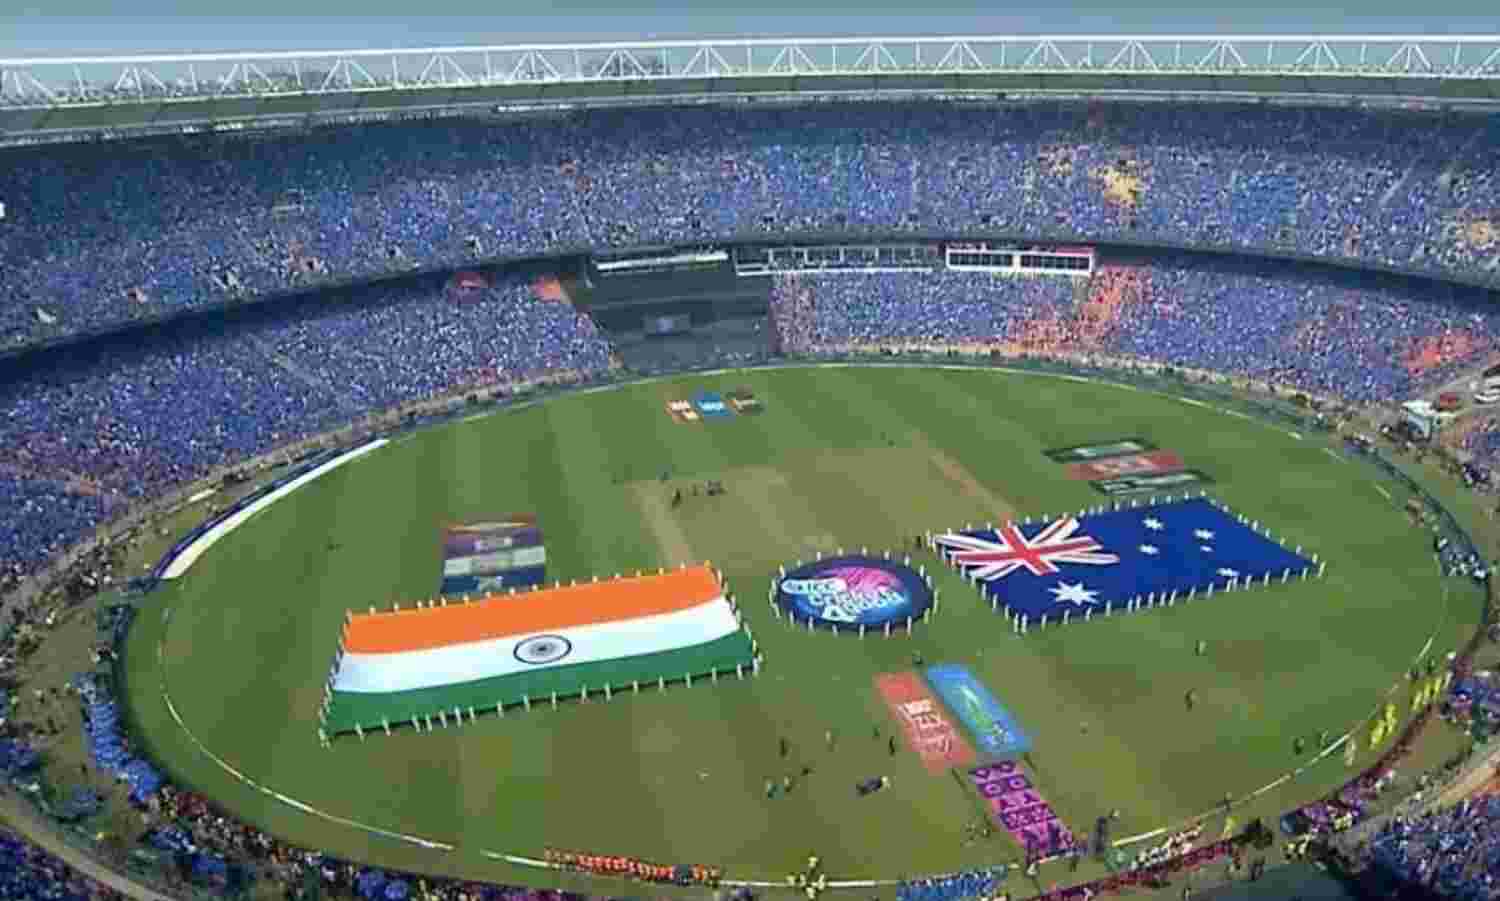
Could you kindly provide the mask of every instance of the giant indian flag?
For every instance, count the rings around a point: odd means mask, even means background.
[[[702,565],[656,574],[493,596],[474,601],[351,616],[347,623],[325,713],[324,729],[330,734],[372,729],[472,710],[494,712],[497,707],[605,691],[606,684],[617,692],[632,685],[728,672],[752,665],[753,647],[711,566]]]

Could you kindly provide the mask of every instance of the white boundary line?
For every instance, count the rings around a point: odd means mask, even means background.
[[[1355,733],[1363,726],[1379,715],[1387,699],[1401,688],[1402,680],[1398,679],[1384,695],[1370,716],[1364,717],[1345,733],[1332,742],[1307,763],[1246,795],[1235,802],[1236,807],[1269,792],[1304,773],[1354,739]],[[1157,837],[1168,832],[1180,830],[1209,819],[1224,809],[1220,806],[1187,820],[1177,826],[1163,827],[1144,833],[1119,839],[1111,843],[1111,847],[1119,848]],[[1438,632],[1436,627],[1413,660],[1413,665],[1419,663],[1428,653]]]
[[[221,769],[243,784],[288,806],[307,814],[339,825],[353,828],[372,834],[401,841],[431,850],[449,852],[454,850],[454,845],[417,836],[383,829],[322,811],[303,802],[285,795],[246,776],[206,747],[186,725],[177,710],[167,688],[164,657],[165,638],[158,645],[158,667],[161,677],[161,696],[169,713],[176,724],[197,750],[212,761]]]
[[[175,579],[181,576],[218,542],[262,510],[306,484],[389,443],[388,439],[380,438],[345,453],[303,474],[238,510],[211,528],[176,555],[163,572],[162,579]]]
[[[795,369],[880,368],[928,369],[999,373],[1009,375],[1042,377],[1094,384],[1174,399],[1254,422],[1302,441],[1302,436],[1241,412],[1212,406],[1202,401],[1126,383],[1067,374],[1005,367],[923,363],[872,362],[853,362],[797,363],[786,365],[743,367],[655,376],[510,404],[496,409],[422,427],[418,431],[468,423],[500,414],[528,408],[575,393],[596,393],[668,381],[746,372],[770,372]],[[246,784],[297,809],[334,823],[439,850],[452,851],[455,846],[378,828],[323,812],[260,785],[239,773],[207,749],[185,725],[177,714],[165,686],[164,667],[158,662],[162,674],[162,695],[173,718],[196,747],[222,769]],[[483,856],[519,865],[553,869],[557,867],[533,859],[481,850]],[[873,887],[899,885],[900,880],[830,881],[829,888]],[[1135,843],[1169,832],[1167,826],[1113,842],[1113,848]],[[723,885],[768,888],[785,887],[783,882],[723,880]],[[1268,791],[1303,771],[1298,770],[1255,792],[1249,798]],[[1317,761],[1348,739],[1353,732],[1344,735],[1313,762]],[[1193,823],[1213,815],[1213,811],[1188,820]],[[1324,451],[1342,462],[1348,462],[1327,447]],[[379,439],[373,446],[388,443],[387,439]]]

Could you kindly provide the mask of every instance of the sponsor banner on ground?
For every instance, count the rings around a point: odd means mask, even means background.
[[[965,666],[954,664],[940,664],[926,668],[925,677],[944,703],[963,723],[979,752],[990,757],[1008,757],[1026,753],[1031,747],[1030,739],[988,689]]]
[[[443,565],[443,577],[495,574],[512,570],[544,566],[546,561],[545,547],[539,546],[519,547],[471,556],[448,558]]]
[[[1056,463],[1074,463],[1116,456],[1145,453],[1159,449],[1157,445],[1143,438],[1130,437],[1100,443],[1082,444],[1049,450],[1043,453]]]
[[[1186,466],[1180,456],[1168,449],[1138,454],[1130,454],[1087,461],[1068,465],[1067,472],[1070,478],[1089,481],[1131,475],[1159,474],[1180,471]]]
[[[546,552],[542,541],[542,532],[532,515],[516,514],[502,520],[454,525],[444,529],[442,554],[444,558],[440,590],[444,595],[540,585],[545,579]]]
[[[1074,836],[1046,801],[1041,797],[1019,765],[1011,760],[970,771],[969,777],[984,800],[995,823],[1006,829],[1025,850],[1029,859],[1044,859],[1066,851],[1075,844]]]
[[[692,404],[684,400],[677,399],[666,402],[666,410],[669,416],[678,423],[699,422],[701,418]]]
[[[545,566],[536,566],[483,575],[471,575],[451,576],[442,578],[440,593],[447,596],[506,591],[513,588],[518,589],[535,587],[545,582]]]
[[[749,415],[763,412],[763,406],[753,393],[747,389],[741,388],[727,393],[726,398],[730,404],[737,413]]]
[[[940,773],[949,768],[967,766],[974,762],[974,753],[962,736],[944,714],[936,699],[918,674],[909,672],[880,674],[875,677],[877,689],[900,725],[908,742],[930,772]]]
[[[1168,490],[1212,483],[1213,479],[1201,471],[1193,469],[1186,469],[1167,473],[1129,475],[1091,481],[1092,487],[1108,496],[1119,496]]]
[[[531,526],[515,527],[502,527],[492,532],[457,531],[451,530],[444,533],[444,558],[478,555],[510,548],[533,547],[543,545],[541,529]]]
[[[1188,600],[1195,594],[1300,576],[1315,569],[1312,560],[1270,538],[1260,527],[1205,497],[1138,506],[1128,506],[1030,523],[1005,523],[992,528],[947,532],[932,539],[946,560],[977,584],[983,596],[1014,615],[1026,615],[1034,626],[1046,615],[1055,623],[1070,614],[1073,620],[1126,610],[1132,602],[1143,607]]]
[[[628,690],[633,682],[671,680],[752,665],[752,647],[711,568],[696,566],[662,573],[481,599],[474,602],[351,615],[343,634],[343,651],[334,674],[327,723],[332,732],[374,728],[471,708],[492,711],[498,706],[579,694],[584,690]]]
[[[535,514],[513,513],[500,520],[457,524],[448,526],[447,531],[454,534],[486,532],[537,525]]]
[[[806,563],[790,571],[777,582],[778,604],[799,622],[810,620],[819,625],[843,627],[854,633],[861,625],[873,630],[887,624],[904,626],[907,619],[919,619],[932,606],[933,594],[925,579],[910,567],[899,562],[866,555],[845,555]]]
[[[713,392],[700,391],[693,397],[693,405],[699,414],[706,419],[711,418],[728,418],[733,416],[733,412],[720,395]]]

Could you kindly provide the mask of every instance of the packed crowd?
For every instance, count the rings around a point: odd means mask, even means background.
[[[611,366],[610,346],[592,322],[567,303],[534,299],[525,280],[508,281],[458,297],[444,280],[435,278],[348,290],[285,309],[264,307],[224,319],[164,326],[160,334],[105,340],[64,355],[56,353],[0,370],[0,504],[23,513],[0,524],[0,589],[36,568],[43,560],[92,531],[113,509],[299,438],[319,433],[366,414],[476,386],[514,383],[544,375],[595,375]]]
[[[119,901],[124,897],[73,870],[60,860],[0,828],[0,897],[14,901]]]
[[[18,343],[334,278],[358,277],[482,256],[788,229],[1006,228],[1264,246],[1475,275],[1500,253],[1494,234],[1496,125],[1433,124],[1419,144],[1384,118],[1332,111],[1326,120],[1285,112],[1247,112],[1202,124],[1175,111],[1023,110],[981,121],[926,106],[852,111],[630,113],[632,130],[602,143],[615,113],[508,128],[503,146],[480,124],[361,127],[312,137],[238,140],[211,153],[198,141],[113,146],[111,165],[86,147],[26,159],[26,179],[0,166],[0,256],[15,262],[0,289],[0,341]],[[0,525],[0,592],[133,500],[364,414],[474,386],[515,382],[546,374],[599,375],[611,366],[610,347],[590,319],[512,279],[460,295],[441,277],[327,291],[310,301],[288,301],[16,363],[0,372],[0,504],[20,512]],[[1495,349],[1496,320],[1482,291],[1354,274],[1309,274],[1290,266],[1183,258],[1105,267],[1089,282],[951,272],[776,276],[772,315],[782,349],[797,351],[904,345],[957,345],[1020,353],[1083,352],[1240,374],[1366,402],[1398,399]],[[124,744],[108,693],[88,678],[75,682],[95,763],[124,780],[149,816],[148,844],[177,862],[183,878],[230,888],[252,869],[295,892],[305,885],[369,900],[561,901],[562,895],[434,881],[345,863],[287,846],[168,785]],[[0,834],[0,860],[31,874],[34,898],[102,898],[54,861]],[[1189,840],[1079,894],[1118,890],[1232,851],[1226,842],[1192,850]],[[988,871],[904,884],[901,901],[950,901],[994,892]],[[0,777],[13,778],[35,767],[35,751],[0,732]],[[1451,840],[1431,844],[1422,880],[1451,877]],[[1346,786],[1350,810],[1380,785]],[[604,872],[634,863],[603,857]],[[1266,117],[1283,130],[1272,144]]]
[[[1021,332],[1031,318],[1067,312],[1074,298],[1075,284],[1066,278],[1009,278],[966,271],[940,270],[932,272],[851,272],[777,275],[773,295],[776,323],[785,350],[936,343],[987,345],[1002,343],[1007,335]]]
[[[5,151],[0,171],[0,255],[8,264],[0,294],[0,346],[11,346],[155,315],[332,280],[356,279],[491,258],[600,247],[709,241],[770,232],[990,232],[1096,240],[1134,239],[1292,252],[1494,280],[1500,248],[1500,187],[1493,175],[1500,150],[1500,123],[1493,118],[1431,117],[1350,110],[1147,105],[1029,105],[987,110],[931,103],[779,109],[682,109],[606,111],[504,124],[459,120],[330,128],[308,134],[201,136]]]
[[[1408,819],[1399,816],[1385,826],[1371,842],[1370,852],[1376,864],[1406,882],[1421,886],[1456,901],[1492,901],[1500,897],[1500,795],[1466,800],[1451,808]]]
[[[949,875],[902,882],[897,887],[896,901],[965,901],[995,897],[1008,870],[1004,866],[968,871]]]
[[[110,508],[109,497],[72,488],[57,478],[16,476],[0,468],[0,508],[7,511],[6,521],[0,528],[0,596],[14,582],[103,523]]]
[[[76,693],[83,711],[85,744],[93,765],[129,786],[129,797],[133,802],[143,803],[162,787],[164,780],[150,763],[132,752],[123,731],[117,702],[109,688],[100,686],[98,677],[91,673],[77,675],[69,686],[69,690]]]
[[[1356,272],[1309,271],[1289,264],[1182,257],[1128,265],[1103,265],[1086,284],[1061,278],[1009,278],[981,272],[784,273],[774,277],[773,316],[783,348],[794,351],[957,344],[1017,353],[1075,353],[1151,361],[1275,382],[1360,403],[1391,401],[1441,381],[1496,348],[1500,316],[1486,290],[1425,284]]]

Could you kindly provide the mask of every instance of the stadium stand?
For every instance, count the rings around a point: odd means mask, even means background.
[[[1490,901],[1500,897],[1500,796],[1491,795],[1462,801],[1454,807],[1412,818],[1397,817],[1383,828],[1370,842],[1366,852],[1372,863],[1403,882],[1430,890],[1436,895],[1466,901]]]
[[[592,112],[558,121],[374,125],[278,136],[192,137],[2,152],[0,254],[8,268],[0,293],[0,345],[9,347],[331,280],[357,279],[503,257],[615,246],[713,241],[765,233],[993,231],[1296,253],[1494,282],[1500,251],[1500,202],[1494,177],[1500,125],[1493,117],[1468,119],[1356,111],[1226,107],[1040,105],[984,111],[928,104],[731,111],[679,109]]]
[[[10,833],[0,829],[0,896],[15,901],[120,901],[123,896],[72,870],[61,861]]]
[[[588,318],[566,303],[537,301],[524,280],[503,281],[474,296],[455,301],[436,279],[398,286],[377,285],[324,297],[291,313],[254,311],[240,319],[185,323],[143,342],[138,336],[96,344],[39,365],[14,366],[0,382],[0,502],[26,513],[0,526],[0,547],[11,579],[28,572],[54,552],[93,530],[111,509],[293,440],[344,424],[359,415],[476,386],[516,382],[544,375],[598,373],[610,366],[609,345]]]
[[[1415,285],[1362,273],[1289,271],[1290,267],[1267,262],[1170,257],[1137,264],[1107,264],[1083,287],[1062,278],[1003,278],[980,271],[778,274],[773,289],[773,316],[784,348],[797,352],[919,345],[980,347],[1015,353],[1091,353],[1156,362],[1266,380],[1363,403],[1392,401],[1444,380],[1494,349],[1500,316],[1486,290],[1454,286]]]
[[[369,125],[283,135],[175,138],[0,152],[1,352],[168,318],[171,322],[0,365],[0,574],[0,596],[124,509],[216,469],[399,405],[542,377],[598,377],[614,366],[609,342],[587,315],[511,276],[454,297],[445,272],[484,260],[582,250],[802,233],[887,234],[988,232],[1280,253],[1500,285],[1500,120],[1352,110],[1144,105],[1031,105],[983,112],[931,104],[857,107],[635,110],[530,122]],[[1484,288],[1266,261],[1169,253],[1136,260],[1107,258],[1091,279],[1007,278],[968,271],[776,274],[771,315],[780,349],[799,354],[926,347],[1044,356],[1079,353],[1241,375],[1366,404],[1400,400],[1450,379],[1496,350],[1495,296]],[[111,690],[88,674],[73,681],[96,766],[128,784],[147,821],[146,845],[173,861],[179,881],[234,892],[252,868],[294,898],[314,886],[332,896],[396,901],[415,896],[423,880],[286,846],[164,780],[122,735]],[[1496,898],[1500,802],[1492,798],[1386,828],[1370,846],[1371,859],[1407,880],[1464,899]],[[99,899],[118,897],[43,852],[0,831],[0,898]],[[34,781],[39,755],[9,721],[8,671],[36,625],[20,610],[0,621],[0,779],[17,786]],[[897,895],[906,901],[953,901],[996,893],[1000,883],[990,871],[906,882]],[[428,880],[423,898],[576,901],[572,894]],[[1500,463],[1500,426],[1490,419],[1457,439],[1484,466]],[[1154,860],[1125,875],[1050,896],[1075,898],[1152,883]],[[1223,842],[1159,863],[1165,873],[1235,853]],[[320,287],[307,299],[243,306],[238,302]],[[83,810],[98,799],[78,795],[63,806]]]

